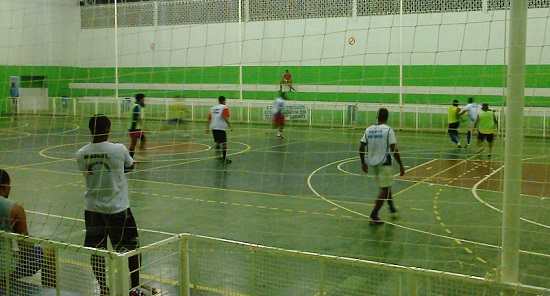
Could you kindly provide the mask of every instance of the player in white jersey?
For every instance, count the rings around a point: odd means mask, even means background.
[[[380,190],[373,210],[370,215],[371,220],[371,224],[383,224],[383,221],[378,217],[378,213],[386,199],[393,217],[396,217],[397,212],[392,199],[391,187],[394,182],[392,170],[392,155],[399,165],[400,176],[404,175],[404,168],[396,144],[396,139],[395,134],[392,128],[386,124],[388,119],[389,113],[386,108],[380,108],[377,115],[378,123],[367,128],[360,142],[359,153],[362,169],[365,173],[369,173],[369,167],[373,171],[375,183],[379,186]],[[365,153],[367,156],[365,160]]]
[[[206,132],[212,130],[213,137],[216,144],[216,151],[220,151],[220,147],[222,155],[220,159],[223,163],[231,163],[232,161],[227,158],[227,137],[226,130],[229,129],[233,132],[233,128],[232,128],[228,118],[230,116],[228,107],[226,105],[226,99],[223,95],[218,98],[219,104],[212,107],[208,117],[207,124]]]
[[[93,137],[92,142],[81,148],[76,154],[78,168],[83,172],[86,182],[85,201],[85,225],[86,229],[85,246],[106,249],[107,245],[107,237],[109,237],[114,250],[122,252],[139,248],[139,241],[136,223],[129,206],[128,186],[125,174],[133,164],[133,159],[130,155],[128,150],[123,144],[113,143],[108,141],[111,123],[108,117],[104,115],[98,114],[91,117],[89,121],[89,128]],[[92,254],[91,259],[92,268],[100,287],[101,295],[109,295],[109,290],[106,279],[105,270],[105,258]],[[135,255],[128,258],[128,265],[130,270],[132,287],[139,287],[139,270],[140,262],[139,255]]]
[[[275,128],[277,128],[277,137],[278,139],[282,139],[284,138],[282,134],[285,124],[285,106],[286,94],[285,92],[281,92],[280,97],[276,98],[274,102],[272,110],[273,126]]]
[[[469,118],[471,122],[470,126],[467,132],[467,143],[466,147],[467,149],[470,145],[471,137],[472,135],[473,125],[476,118],[481,109],[481,105],[474,103],[474,99],[471,97],[468,98],[468,104],[460,111],[459,116],[465,113],[467,113]]]

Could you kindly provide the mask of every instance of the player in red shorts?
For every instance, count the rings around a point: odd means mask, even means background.
[[[131,140],[131,143],[129,149],[129,153],[132,158],[134,158],[134,154],[135,148],[137,144],[137,140],[140,139],[141,141],[140,146],[140,150],[145,149],[146,142],[146,138],[143,129],[144,122],[143,117],[143,109],[145,106],[144,100],[146,95],[139,93],[135,95],[135,103],[130,110],[130,114],[129,118],[130,120],[128,129]]]
[[[283,85],[288,85],[289,89],[289,91],[290,93],[293,89],[295,92],[295,90],[292,85],[292,76],[289,71],[290,70],[286,70],[285,73],[282,78],[280,83],[280,87],[279,92],[282,92],[283,90]]]
[[[282,134],[283,128],[284,130],[285,120],[285,106],[286,94],[282,91],[280,97],[276,98],[273,105],[272,113],[273,123],[273,127],[278,129],[277,136],[277,138],[281,139],[284,138]]]

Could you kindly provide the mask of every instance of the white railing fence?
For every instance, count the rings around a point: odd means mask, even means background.
[[[391,125],[398,128],[418,131],[447,130],[447,110],[449,106],[444,105],[416,104],[386,104],[306,101],[288,101],[287,105],[293,113],[287,116],[288,123],[298,125],[338,127],[362,127],[374,123],[376,112],[381,107],[389,108]],[[72,98],[64,97],[53,97],[47,98],[47,104],[36,102],[44,98],[19,98],[20,103],[14,106],[12,98],[5,98],[1,110],[4,115],[23,114],[28,115],[77,116],[87,117],[94,114],[101,113],[117,118],[126,118],[133,101],[129,98],[95,97]],[[217,99],[147,98],[146,118],[153,120],[167,120],[173,118],[178,118],[190,121],[205,121],[211,106],[217,103]],[[228,105],[232,113],[232,121],[250,124],[270,124],[270,119],[268,115],[273,101],[257,100],[248,100],[228,99]],[[533,136],[546,137],[548,133],[550,114],[550,108],[544,107],[526,107],[524,111],[525,119],[524,124],[525,136]],[[499,120],[499,131],[504,134],[505,120],[505,106],[490,106],[496,113]],[[469,120],[465,120],[462,126],[466,129],[470,124]]]
[[[503,291],[513,291],[519,295],[550,295],[549,287],[537,287],[518,284],[512,285],[499,282],[498,276],[487,278],[385,263],[284,249],[191,234],[175,235],[127,253],[119,253],[6,233],[0,233],[0,238],[6,241],[0,260],[4,267],[2,290],[8,295],[99,295],[99,288],[90,264],[90,255],[96,255],[105,259],[107,281],[112,295],[127,295],[131,288],[129,282],[128,257],[138,254],[142,257],[141,283],[156,288],[160,295],[267,295],[451,295],[498,295]],[[18,264],[18,253],[10,247],[18,241],[24,241],[41,246],[44,251],[37,273],[15,280],[6,275]]]

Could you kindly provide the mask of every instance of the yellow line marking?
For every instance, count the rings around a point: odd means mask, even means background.
[[[449,234],[453,233],[448,229],[445,229],[445,231]]]
[[[446,224],[442,222],[440,222],[440,224],[442,227],[446,227]]]
[[[465,247],[464,249],[469,253],[471,254],[474,252],[468,248]]]
[[[454,240],[455,242],[456,243],[460,245],[463,243],[459,240],[455,238]]]
[[[483,263],[487,263],[488,262],[479,257],[476,257],[477,260]]]

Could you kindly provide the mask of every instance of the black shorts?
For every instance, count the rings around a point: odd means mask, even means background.
[[[227,142],[227,138],[226,131],[224,130],[212,130],[213,137],[215,142],[220,144],[225,143]]]
[[[130,208],[115,214],[106,214],[95,212],[85,211],[85,228],[86,226],[85,246],[89,247],[107,249],[107,237],[109,237],[115,251],[122,251],[133,250],[139,247],[139,241],[136,223]]]
[[[477,139],[482,142],[483,142],[485,138],[489,143],[493,142],[494,138],[494,136],[491,132],[491,134],[483,134],[479,132],[478,131]]]
[[[449,123],[448,128],[448,133],[456,133],[458,130],[460,123],[461,122],[457,122],[453,123]]]

